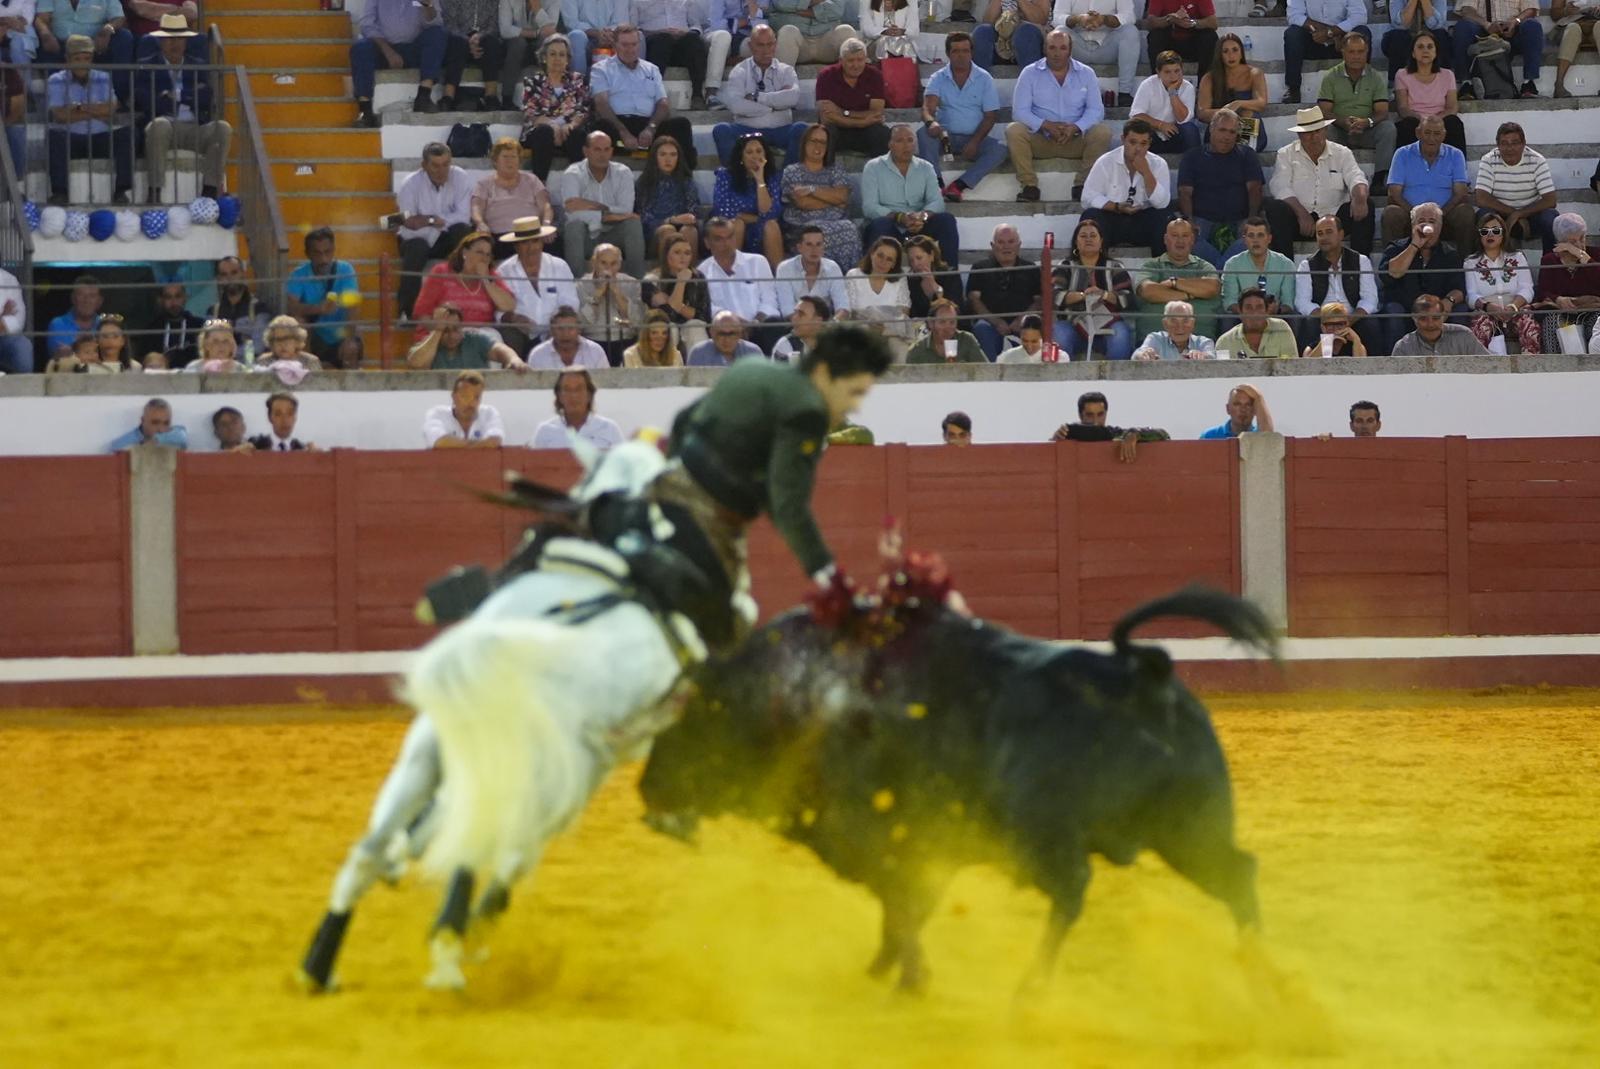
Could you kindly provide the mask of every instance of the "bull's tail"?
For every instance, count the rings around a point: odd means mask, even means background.
[[[1118,655],[1136,658],[1148,648],[1134,645],[1130,632],[1151,620],[1164,617],[1182,617],[1202,620],[1213,625],[1237,642],[1275,661],[1279,659],[1278,637],[1271,623],[1262,611],[1249,601],[1200,586],[1192,586],[1137,607],[1118,621],[1110,638]]]

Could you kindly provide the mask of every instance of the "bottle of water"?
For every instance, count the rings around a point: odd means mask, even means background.
[[[243,362],[246,367],[254,368],[256,360],[254,339],[246,339],[243,351]]]
[[[1246,61],[1248,62],[1253,51],[1253,41],[1251,35],[1248,33],[1243,36],[1243,45]]]

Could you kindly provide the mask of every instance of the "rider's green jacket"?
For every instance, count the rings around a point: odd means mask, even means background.
[[[675,418],[669,451],[719,504],[750,520],[765,511],[806,572],[812,575],[833,561],[813,515],[810,502],[818,461],[827,443],[829,416],[823,395],[798,367],[753,356],[734,361],[707,393]]]

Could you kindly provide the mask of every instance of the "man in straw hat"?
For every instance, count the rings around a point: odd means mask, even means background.
[[[514,253],[496,267],[502,282],[516,298],[516,308],[501,315],[501,335],[512,348],[525,357],[532,344],[543,340],[549,335],[551,321],[557,308],[578,306],[579,299],[573,273],[569,265],[554,255],[546,255],[546,246],[558,232],[557,227],[544,223],[538,216],[515,219],[511,232],[499,235],[500,241],[512,244]]]
[[[135,91],[138,112],[151,117],[145,129],[149,203],[162,203],[170,151],[174,148],[195,151],[202,156],[202,196],[216,197],[221,186],[233,128],[225,119],[215,116],[210,81],[202,72],[184,66],[188,41],[197,36],[181,13],[171,13],[161,16],[161,28],[148,36],[158,41],[159,52],[144,63],[136,78]]]
[[[74,35],[66,40],[67,67],[50,75],[47,84],[48,129],[47,133],[50,203],[66,205],[69,196],[68,161],[74,158],[102,159],[111,156],[115,180],[113,202],[119,204],[131,201],[132,179],[132,128],[110,123],[118,107],[112,79],[106,71],[92,69],[95,45],[88,36]]]
[[[1298,109],[1295,124],[1288,129],[1297,135],[1297,142],[1279,150],[1269,187],[1271,195],[1262,205],[1273,234],[1272,249],[1291,257],[1295,240],[1314,238],[1317,217],[1333,214],[1342,222],[1350,246],[1358,252],[1371,252],[1374,227],[1368,196],[1369,182],[1348,147],[1330,141],[1326,130],[1333,122],[1316,105]]]

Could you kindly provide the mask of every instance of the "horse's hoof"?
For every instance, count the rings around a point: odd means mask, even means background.
[[[313,976],[302,967],[294,971],[291,978],[293,985],[306,994],[310,995],[331,994],[339,991],[340,987],[336,977],[330,977],[328,981],[324,983]]]
[[[450,964],[448,965],[436,965],[434,969],[424,980],[424,987],[430,990],[459,992],[464,990],[466,983],[466,978],[459,965]]]
[[[466,981],[461,965],[464,955],[464,947],[461,938],[451,929],[442,929],[436,933],[431,941],[433,969],[424,980],[424,986],[430,990],[459,991],[464,989]]]

